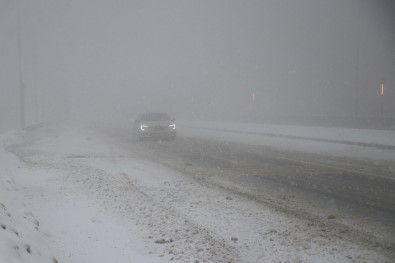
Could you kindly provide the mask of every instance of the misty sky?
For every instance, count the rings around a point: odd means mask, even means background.
[[[341,0],[322,1],[312,0],[230,1],[226,0],[206,1],[176,1],[86,0],[80,1],[20,0],[20,13],[23,77],[26,84],[26,100],[27,122],[56,118],[126,118],[142,111],[167,111],[177,118],[238,120],[258,116],[262,118],[276,116],[353,116],[355,112],[355,98],[358,98],[358,116],[363,117],[380,117],[382,102],[384,117],[395,118],[395,1]],[[0,0],[0,81],[1,125],[18,125],[19,103],[18,56],[17,43],[17,1]],[[380,98],[379,87],[381,82],[385,82],[385,96]]]

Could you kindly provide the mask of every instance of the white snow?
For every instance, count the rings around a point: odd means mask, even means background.
[[[69,184],[66,178],[67,174],[55,169],[57,162],[61,162],[64,157],[63,154],[72,153],[83,153],[87,150],[101,150],[94,141],[88,145],[80,143],[74,133],[60,137],[60,144],[54,145],[47,139],[40,140],[40,150],[44,151],[41,156],[36,155],[37,148],[18,157],[25,158],[31,155],[39,158],[51,159],[54,163],[43,169],[31,162],[25,162],[16,158],[7,148],[17,147],[9,142],[10,135],[1,137],[3,144],[0,149],[0,224],[5,227],[0,234],[0,262],[161,262],[157,256],[150,255],[146,247],[146,242],[143,238],[144,234],[140,232],[134,225],[123,225],[119,219],[107,213],[97,205],[97,201],[77,190],[74,185]],[[30,246],[30,253],[26,248]],[[14,137],[11,143],[15,143]]]
[[[104,136],[89,130],[48,126],[40,128],[39,132],[29,131],[10,133],[0,136],[0,262],[219,262],[391,262],[387,255],[363,246],[352,240],[340,238],[336,235],[321,235],[322,226],[313,225],[300,219],[296,219],[242,196],[206,185],[178,172],[139,157],[135,153],[120,149]],[[205,136],[254,143],[268,143],[275,147],[279,145],[275,138],[268,139],[262,136],[237,134],[207,130],[192,131],[192,125],[239,130],[238,125],[227,126],[223,124],[189,123],[184,122],[180,125],[182,134]],[[352,137],[353,130],[339,129],[342,135],[332,137],[350,140],[367,141],[380,144],[389,143],[395,132],[379,131],[385,139],[375,140],[376,132],[361,132],[359,136]],[[329,130],[316,128],[314,133],[318,139],[333,133]],[[306,128],[294,127],[295,132],[306,137]],[[273,126],[269,132],[286,132]],[[257,126],[248,128],[252,131],[263,131]],[[313,142],[322,145],[331,143]],[[393,155],[383,154],[386,158]]]
[[[186,136],[206,138],[218,140],[229,141],[255,145],[264,145],[280,149],[284,149],[290,151],[298,151],[338,156],[375,159],[391,160],[395,160],[395,130],[354,129],[348,128],[313,127],[285,125],[262,124],[242,123],[220,122],[194,121],[184,121],[182,120],[177,122],[179,134]],[[388,150],[386,146],[393,147]]]

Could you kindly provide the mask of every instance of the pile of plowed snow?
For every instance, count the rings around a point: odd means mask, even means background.
[[[53,249],[46,233],[45,229],[41,228],[40,223],[35,217],[33,212],[25,202],[25,197],[15,180],[15,175],[26,173],[26,167],[14,156],[1,146],[0,151],[0,158],[1,162],[0,169],[0,262],[58,262],[55,255],[53,253]],[[1,141],[4,143],[4,136]]]

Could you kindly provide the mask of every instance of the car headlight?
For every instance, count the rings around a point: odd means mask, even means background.
[[[173,130],[177,129],[176,128],[176,125],[174,124],[170,124],[169,127],[170,128]]]
[[[147,128],[149,127],[146,125],[140,125],[140,130],[143,131]]]

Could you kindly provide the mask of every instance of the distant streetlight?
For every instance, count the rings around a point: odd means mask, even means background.
[[[251,121],[255,121],[256,107],[256,92],[253,91],[251,94],[251,103],[252,104],[248,103],[250,106],[248,107],[250,112],[249,115],[248,120]]]
[[[384,83],[383,81],[380,85],[380,94],[381,100],[380,111],[380,115],[382,119],[384,116]]]
[[[383,96],[384,96],[384,83],[381,83],[380,88],[380,95]]]

